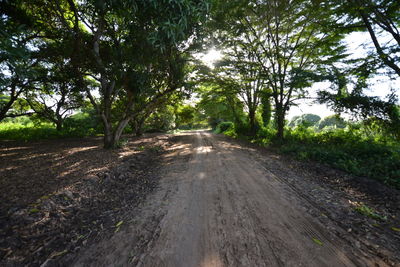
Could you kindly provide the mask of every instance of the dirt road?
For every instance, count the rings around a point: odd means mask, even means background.
[[[165,176],[161,180],[159,189],[140,207],[139,215],[128,222],[124,222],[125,226],[111,238],[83,252],[74,263],[75,266],[237,266],[385,266],[384,262],[358,248],[349,242],[341,239],[307,211],[310,205],[302,196],[261,164],[254,155],[234,144],[217,138],[212,134],[205,132],[184,133],[176,137],[174,147],[166,157],[170,160],[164,171]]]

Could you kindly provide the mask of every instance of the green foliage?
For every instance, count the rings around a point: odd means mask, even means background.
[[[192,128],[195,122],[196,112],[197,112],[195,108],[189,105],[184,105],[180,107],[179,106],[176,112],[176,127],[179,128],[183,127],[188,129]]]
[[[200,92],[201,100],[197,103],[196,108],[201,116],[206,120],[213,130],[215,130],[218,124],[223,121],[233,121],[237,125],[238,125],[244,122],[246,117],[243,111],[243,105],[236,95],[230,90],[225,90],[225,88],[214,85],[212,86],[203,86],[199,88]]]
[[[0,124],[0,140],[20,140],[24,141],[33,140],[45,139],[54,138],[58,138],[62,136],[55,128],[52,124],[48,123],[43,123],[38,126],[33,124],[32,122],[23,124],[22,123],[4,122]]]
[[[359,205],[353,209],[358,212],[360,212],[359,213],[374,219],[383,221],[387,220],[387,217],[379,214],[373,209],[364,204],[363,205]]]
[[[222,122],[218,124],[216,128],[215,133],[223,133],[228,130],[233,129],[235,126],[233,122],[225,121],[226,122]]]
[[[289,124],[290,127],[293,127],[301,125],[308,127],[315,126],[321,119],[321,117],[317,115],[313,114],[303,114],[300,116],[294,116]]]
[[[224,122],[220,122],[217,126],[214,132],[217,133],[222,133],[225,135],[235,138],[239,137],[238,136],[235,125],[233,122],[226,121]]]
[[[146,123],[144,127],[145,131],[150,131],[155,132],[159,131],[161,132],[165,132],[174,128],[175,128],[175,120],[176,118],[173,107],[169,106],[162,106],[152,113],[146,121]]]
[[[69,117],[65,120],[64,125],[63,132],[68,136],[74,136],[78,137],[91,136],[102,133],[103,129],[100,119],[96,114],[94,110],[90,109],[85,112],[78,113]]]
[[[276,129],[275,129],[271,127],[261,127],[257,133],[256,139],[252,141],[254,141],[254,142],[264,146],[267,146],[273,144],[276,139]]]
[[[261,99],[262,109],[261,113],[262,117],[263,126],[268,127],[269,124],[271,120],[272,110],[271,100],[271,96],[270,92],[263,92],[261,95]]]
[[[102,133],[102,126],[97,117],[93,113],[94,111],[78,113],[66,119],[64,127],[61,131],[57,131],[55,127],[52,123],[42,121],[34,117],[21,117],[13,119],[8,119],[0,124],[0,140],[21,140],[26,141],[30,140],[49,139],[72,137],[77,137],[94,136]]]
[[[321,162],[327,163],[337,168],[359,176],[363,176],[375,179],[398,188],[400,188],[400,171],[398,167],[400,164],[400,144],[394,140],[390,140],[377,136],[373,137],[365,135],[364,131],[353,129],[337,129],[333,131],[329,131],[315,132],[308,128],[302,127],[298,127],[294,130],[288,130],[286,133],[285,142],[280,148],[281,152],[291,154],[302,160],[310,159]]]
[[[332,116],[328,116],[323,119],[319,121],[317,125],[318,129],[324,129],[325,127],[336,128],[345,128],[347,124],[346,123],[343,118],[342,118],[337,115],[330,115]]]

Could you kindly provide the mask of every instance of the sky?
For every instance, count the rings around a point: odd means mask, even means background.
[[[369,49],[373,49],[368,33],[356,32],[348,35],[344,41],[346,44],[351,58],[358,58],[366,55],[366,51]],[[290,120],[293,116],[297,116],[306,113],[310,113],[318,115],[322,118],[334,114],[326,105],[316,104],[312,99],[300,100],[297,102],[298,106],[291,107],[286,118]],[[400,92],[400,79],[392,80],[384,76],[380,76],[371,80],[371,88],[365,91],[366,94],[370,96],[378,96],[383,98],[389,94],[391,88],[393,88]],[[212,67],[215,62],[222,58],[222,52],[215,49],[216,48],[212,48],[206,53],[199,56],[202,61],[209,66]],[[318,90],[325,89],[329,87],[331,83],[325,82],[316,83],[309,89],[310,95],[308,97],[315,98]]]

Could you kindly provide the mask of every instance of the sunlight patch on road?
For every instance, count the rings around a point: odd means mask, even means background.
[[[207,175],[203,172],[201,172],[197,175],[198,179],[200,179],[201,180],[205,178],[206,176]]]
[[[97,149],[100,147],[98,146],[87,146],[89,147],[85,147],[69,148],[64,150],[63,153],[67,155],[71,155],[76,153],[85,151],[90,150]]]
[[[210,152],[211,152],[212,148],[212,146],[202,146],[197,148],[196,149],[196,153],[199,154],[204,154]]]
[[[218,255],[213,254],[208,256],[202,261],[203,262],[199,265],[202,267],[215,267],[224,266],[221,260]]]

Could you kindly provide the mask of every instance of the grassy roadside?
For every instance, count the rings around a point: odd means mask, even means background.
[[[341,130],[327,132],[303,134],[296,132],[289,133],[286,138],[287,141],[279,146],[279,152],[291,155],[300,160],[312,160],[328,164],[336,168],[358,176],[362,176],[377,180],[394,187],[400,190],[400,144],[392,142],[383,142],[362,136],[357,132]]]
[[[367,136],[364,132],[352,129],[335,129],[327,131],[316,132],[311,129],[299,127],[295,129],[288,129],[285,133],[285,141],[281,142],[275,139],[273,130],[261,129],[255,138],[250,138],[246,136],[238,134],[233,124],[225,122],[223,125],[219,125],[215,132],[224,134],[231,137],[236,138],[243,139],[263,146],[272,148],[280,153],[292,156],[298,160],[309,161],[315,161],[327,164],[333,167],[357,176],[367,177],[381,182],[400,190],[400,143],[388,138],[378,135]]]

